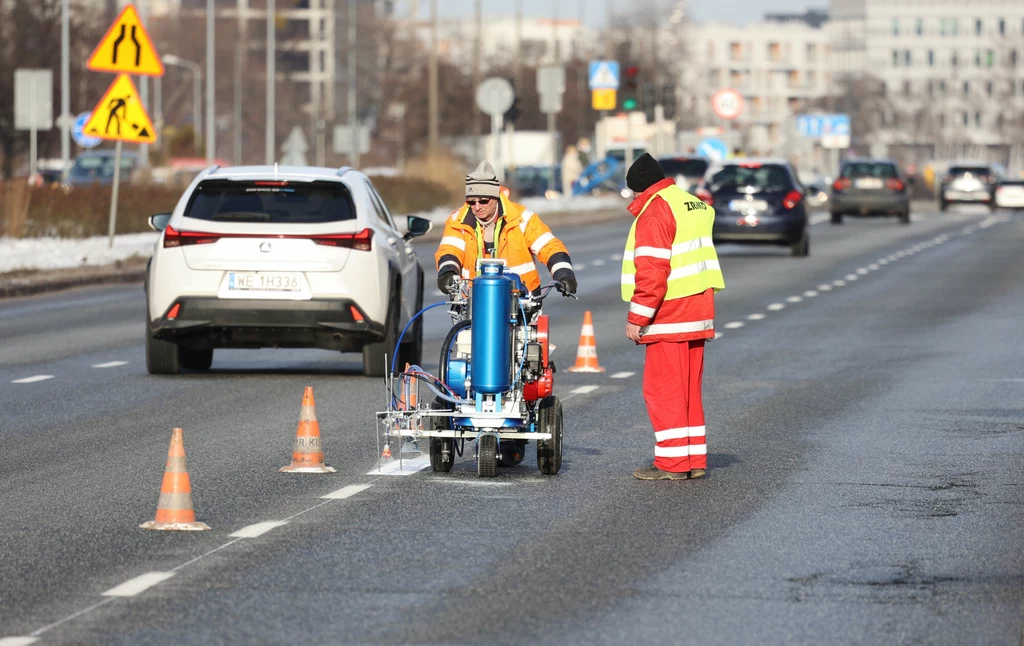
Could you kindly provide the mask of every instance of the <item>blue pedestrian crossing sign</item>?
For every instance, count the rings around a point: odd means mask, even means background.
[[[84,112],[77,116],[71,128],[71,135],[73,139],[80,147],[87,148],[92,148],[102,143],[102,139],[90,136],[84,134],[85,125],[89,120],[91,116],[91,112]]]
[[[723,140],[716,138],[709,138],[702,141],[696,148],[696,153],[713,161],[721,161],[727,159],[729,155],[729,150],[728,146]]]
[[[591,61],[589,65],[589,89],[594,90],[608,89],[617,90],[620,86],[620,66],[618,61],[606,61]]]

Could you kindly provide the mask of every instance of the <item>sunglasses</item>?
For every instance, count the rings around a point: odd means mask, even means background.
[[[478,204],[483,205],[488,205],[493,200],[490,198],[481,198],[476,200],[466,200],[466,204],[472,207]]]

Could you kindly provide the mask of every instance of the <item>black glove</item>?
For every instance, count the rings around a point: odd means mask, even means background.
[[[559,291],[563,293],[563,295],[575,295],[578,285],[574,276],[570,273],[562,276],[558,281],[560,286]]]
[[[440,291],[446,294],[452,294],[457,288],[458,280],[458,275],[454,272],[448,272],[438,275],[437,284]]]

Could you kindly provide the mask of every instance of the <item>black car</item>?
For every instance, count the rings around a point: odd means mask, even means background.
[[[663,157],[658,160],[666,176],[675,179],[676,183],[685,190],[690,191],[701,181],[710,164],[710,160],[704,157],[690,156],[671,156]]]
[[[716,209],[712,240],[719,242],[789,246],[793,256],[807,256],[809,252],[809,237],[805,190],[801,185],[793,168],[787,161],[779,159],[745,159],[740,161],[719,163],[710,167],[697,189],[696,196]]]
[[[939,199],[940,210],[945,211],[951,203],[958,203],[981,204],[994,208],[994,193],[998,179],[997,174],[990,165],[982,163],[973,163],[969,164],[952,164],[940,182]]]
[[[896,164],[890,160],[858,159],[843,162],[838,177],[832,185],[832,197],[830,205],[831,223],[837,225],[842,223],[844,215],[896,215],[902,224],[910,225],[910,194],[908,181],[901,177]]]

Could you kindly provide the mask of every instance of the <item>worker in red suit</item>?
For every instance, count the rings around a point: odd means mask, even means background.
[[[705,341],[714,337],[714,293],[724,288],[724,281],[712,238],[714,209],[668,180],[655,158],[645,153],[627,171],[627,186],[636,195],[628,210],[636,217],[625,247],[622,272],[622,298],[630,304],[625,336],[646,347],[643,392],[656,440],[653,465],[636,469],[634,477],[644,480],[680,480],[704,477],[707,469],[707,446],[702,400],[702,381]]]

